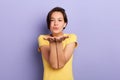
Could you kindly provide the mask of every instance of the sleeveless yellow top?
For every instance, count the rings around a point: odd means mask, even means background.
[[[43,56],[42,54],[43,65],[44,67],[44,73],[43,80],[73,80],[72,66],[73,54],[72,56],[69,60],[65,65],[63,68],[55,70],[56,69],[51,68],[51,67],[48,63]],[[61,43],[63,43],[63,47],[64,49],[66,45],[73,42],[77,43],[77,38],[75,34],[65,34],[63,35],[68,36],[70,37],[66,39]],[[41,35],[38,37],[38,41],[39,47],[46,45],[49,45],[49,42],[48,41],[43,39],[43,37],[47,36],[45,35]],[[77,47],[77,44],[76,45]]]

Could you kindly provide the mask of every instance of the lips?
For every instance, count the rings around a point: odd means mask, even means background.
[[[58,30],[60,28],[57,27],[53,27],[54,30]]]

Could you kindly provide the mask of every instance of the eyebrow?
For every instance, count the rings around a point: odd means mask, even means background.
[[[52,17],[51,17],[50,19],[56,19]],[[59,17],[61,18],[57,18],[60,19],[65,19],[63,18]]]

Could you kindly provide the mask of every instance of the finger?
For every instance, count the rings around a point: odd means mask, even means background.
[[[44,37],[43,39],[45,40],[49,40],[48,39]]]
[[[69,36],[65,36],[65,38],[69,38]]]
[[[57,40],[53,37],[51,37],[50,40],[52,42],[56,41]]]

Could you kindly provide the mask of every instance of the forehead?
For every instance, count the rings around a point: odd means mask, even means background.
[[[56,11],[51,14],[51,18],[63,18],[63,14],[61,12],[57,11]]]

